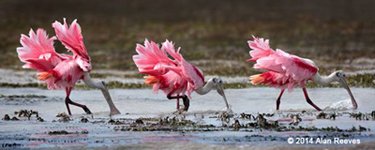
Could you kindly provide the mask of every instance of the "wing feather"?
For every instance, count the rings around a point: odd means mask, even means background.
[[[147,79],[153,81],[146,81],[154,84],[153,88],[156,92],[158,88],[169,94],[168,92],[173,92],[173,94],[186,95],[190,96],[193,91],[204,84],[204,80],[203,75],[200,70],[185,60],[180,53],[180,47],[176,50],[173,43],[167,40],[162,44],[161,48],[159,48],[159,45],[152,41],[145,40],[144,45],[137,44],[136,49],[138,54],[133,56],[133,59],[138,68],[139,72],[145,74],[152,76],[153,77]],[[154,82],[155,79],[158,82]]]
[[[303,84],[308,80],[312,78],[318,71],[318,69],[313,62],[307,59],[303,58],[287,53],[282,50],[278,49],[275,50],[271,49],[267,40],[259,39],[255,37],[253,41],[249,41],[251,50],[250,53],[252,58],[250,60],[255,60],[254,68],[257,69],[263,70],[268,72],[272,72],[272,74],[282,75],[284,79],[282,80],[291,79],[288,83],[289,89],[295,85],[299,85]],[[279,84],[284,82],[273,82]]]
[[[38,71],[47,71],[53,69],[57,64],[63,60],[63,57],[55,51],[54,46],[53,47],[54,42],[53,41],[57,38],[53,37],[49,38],[45,30],[41,29],[37,29],[36,33],[31,29],[29,33],[29,36],[25,35],[22,34],[20,40],[22,47],[18,47],[17,50],[18,56],[21,62],[25,63],[24,68],[29,68],[34,69]]]

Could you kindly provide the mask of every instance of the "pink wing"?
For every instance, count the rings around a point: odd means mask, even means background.
[[[269,56],[269,55],[273,53],[274,51],[269,45],[269,41],[267,38],[266,40],[262,38],[257,38],[253,36],[253,41],[248,41],[249,46],[252,50],[249,53],[252,58],[247,60],[250,61],[254,61],[254,62],[260,58]]]
[[[187,94],[189,97],[193,90],[200,86],[203,86],[204,82],[203,75],[199,69],[185,61],[181,54],[179,52],[180,48],[176,51],[172,42],[167,41],[163,43],[161,48],[154,42],[150,42],[146,40],[144,46],[138,44],[136,48],[138,55],[134,55],[133,59],[138,68],[141,73],[147,74],[151,76],[146,79],[146,83],[153,84],[153,88],[156,92],[158,89],[162,89],[165,93],[170,94],[182,95]],[[170,55],[173,59],[169,58]]]
[[[44,80],[47,84],[48,85],[48,89],[58,89],[73,88],[75,84],[75,83],[83,77],[84,73],[78,65],[78,64],[73,62],[76,60],[72,59],[68,59],[70,60],[65,60],[58,64],[53,70],[48,73],[53,73],[53,76]]]
[[[163,50],[159,48],[159,45],[152,41],[150,42],[146,39],[144,43],[144,46],[139,44],[138,43],[136,47],[137,55],[133,55],[133,60],[138,68],[139,72],[145,74],[147,74],[155,76],[164,74],[170,70],[171,69],[176,69],[177,63],[169,58],[166,52]]]
[[[53,45],[56,38],[54,37],[48,38],[48,36],[44,29],[38,29],[36,33],[32,30],[30,30],[29,35],[29,36],[22,34],[20,40],[22,47],[18,47],[17,50],[18,56],[20,60],[20,61],[25,63],[24,68],[29,68],[34,69],[38,71],[48,71],[54,68],[57,64],[63,60],[63,57],[58,54],[55,50]]]
[[[256,61],[253,68],[258,69],[265,70],[269,72],[274,75],[277,74],[278,79],[282,79],[283,82],[278,82],[281,80],[276,80],[272,83],[289,83],[288,87],[291,88],[295,85],[299,85],[304,84],[304,82],[312,78],[318,71],[318,69],[311,60],[306,59],[293,55],[287,53],[279,49],[275,51],[271,49],[269,45],[268,40],[259,39],[254,37],[254,41],[249,41],[249,45],[251,49],[250,54],[252,58],[249,60]],[[278,75],[282,75],[282,78],[280,76]]]
[[[78,64],[84,71],[90,71],[91,69],[90,58],[88,54],[83,41],[83,37],[81,33],[81,28],[79,24],[77,23],[77,19],[73,21],[69,27],[67,23],[66,24],[66,20],[64,17],[64,24],[59,23],[61,22],[55,21],[52,25],[55,30],[56,35],[57,37],[68,50],[73,52],[73,57],[75,57]],[[77,59],[76,56],[80,56]]]
[[[173,43],[167,40],[162,44],[162,49],[163,49],[178,62],[178,65],[181,71],[181,78],[182,78],[187,81],[188,81],[187,89],[186,90],[188,96],[196,89],[203,86],[204,84],[204,78],[203,74],[201,70],[195,66],[186,61],[179,52],[180,51],[180,47],[176,50]]]

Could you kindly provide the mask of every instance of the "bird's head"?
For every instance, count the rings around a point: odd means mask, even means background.
[[[215,78],[211,78],[209,82],[211,81],[212,82],[215,89],[218,89],[223,86],[223,80],[222,79],[218,77],[213,77]]]
[[[213,89],[217,90],[217,91],[220,95],[225,97],[223,85],[223,80],[221,78],[217,77],[214,77],[210,79],[207,81],[208,82],[206,83],[211,85],[211,89]]]
[[[346,75],[342,70],[338,70],[340,71],[336,71],[332,73],[334,81],[341,82],[339,81],[344,79],[345,81]]]

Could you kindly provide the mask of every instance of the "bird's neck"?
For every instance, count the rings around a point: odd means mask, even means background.
[[[96,82],[92,80],[89,73],[88,72],[84,72],[84,77],[83,79],[84,83],[90,87],[101,89],[104,89],[105,88],[101,82]]]
[[[211,80],[209,81],[203,86],[195,90],[195,92],[201,95],[207,94],[209,92],[213,89],[214,89],[214,84]]]
[[[94,82],[91,78],[88,72],[84,72],[84,77],[83,79],[84,83],[90,87],[95,88],[97,88],[101,90],[103,95],[107,102],[110,108],[110,115],[119,114],[120,114],[120,112],[116,107],[113,102],[109,92],[104,83],[105,82]]]
[[[318,73],[313,77],[313,81],[317,83],[317,84],[324,85],[330,84],[331,82],[335,81],[335,73],[333,73],[327,76],[322,76]]]

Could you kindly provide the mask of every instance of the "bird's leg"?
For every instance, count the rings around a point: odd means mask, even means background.
[[[184,109],[186,112],[189,106],[189,99],[188,101],[187,96],[179,96],[181,95],[175,96],[171,96],[171,94],[169,94],[168,93],[167,98],[171,100],[171,99],[175,99],[179,100],[180,97],[181,99],[182,97],[185,108]],[[176,109],[179,110],[179,109],[180,108]],[[186,101],[187,98],[187,103]]]
[[[71,113],[69,105],[69,101],[70,99],[69,98],[71,90],[70,88],[66,88],[66,93],[65,104],[67,108],[69,116],[70,114],[71,116]]]
[[[279,110],[280,102],[282,96],[285,90],[286,89],[282,89],[276,101],[276,110]]]
[[[185,95],[183,98],[184,110],[187,111],[188,111],[190,105],[190,101],[188,97]]]
[[[86,105],[84,105],[74,102],[68,97],[67,97],[65,102],[67,103],[65,104],[69,104],[74,105],[78,107],[80,107],[84,110],[86,114],[93,114],[91,112]],[[71,115],[69,108],[68,110],[70,115]]]
[[[176,109],[179,110],[179,105],[180,107],[179,101],[180,103],[179,98],[177,98],[176,103]]]
[[[321,111],[321,109],[312,102],[307,93],[307,92],[306,88],[302,88],[306,101],[318,111]]]
[[[74,106],[80,107],[88,114],[92,114],[90,110],[89,110],[87,106],[74,102],[69,98],[71,90],[73,89],[69,88],[66,88],[66,93],[67,95],[65,99],[65,103],[68,110],[69,115],[71,115],[71,113],[70,109],[69,104],[76,105]]]
[[[65,104],[67,108],[69,116],[70,114],[71,116],[71,113],[68,101],[69,98],[67,96],[65,99]]]

